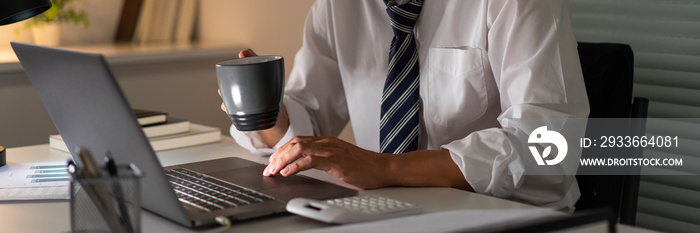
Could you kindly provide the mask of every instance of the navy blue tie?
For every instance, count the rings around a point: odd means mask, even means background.
[[[418,150],[418,137],[420,133],[419,120],[420,98],[419,93],[419,75],[418,52],[413,30],[424,0],[413,0],[401,5],[397,5],[394,0],[385,0],[393,31],[394,37],[391,42],[391,49],[389,55],[388,75],[384,86],[381,103],[380,140],[380,152],[396,154]]]

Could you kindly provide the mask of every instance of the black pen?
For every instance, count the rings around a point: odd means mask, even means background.
[[[108,151],[104,158],[105,164],[106,167],[111,177],[117,177],[118,175],[117,169],[116,165],[114,161],[111,157],[111,155]]]
[[[122,182],[118,179],[118,173],[116,164],[112,158],[110,152],[108,151],[104,158],[105,165],[110,175],[113,179],[112,180],[113,187],[117,201],[118,207],[121,214],[121,220],[123,226],[124,224],[126,232],[133,232],[127,207],[124,199],[124,195],[122,191],[120,182]]]

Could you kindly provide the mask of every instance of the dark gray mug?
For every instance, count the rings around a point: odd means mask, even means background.
[[[251,131],[267,129],[275,125],[281,106],[284,89],[284,61],[282,56],[256,56],[227,60],[216,64],[216,69],[219,88],[221,92],[222,99],[234,125],[240,131]]]

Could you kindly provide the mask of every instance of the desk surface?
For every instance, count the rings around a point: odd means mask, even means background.
[[[417,204],[423,208],[423,213],[429,213],[452,210],[469,209],[538,208],[533,206],[450,188],[409,188],[393,187],[364,191],[360,193],[369,193],[382,195]],[[0,203],[0,222],[2,222],[2,232],[10,233],[19,232],[70,232],[69,202],[61,202],[13,203]],[[254,155],[239,146],[230,137],[223,137],[222,142],[181,149],[159,152],[157,155],[163,166],[235,156],[262,163],[267,163],[267,158]],[[281,214],[268,217],[235,223],[227,232],[285,232],[331,226],[290,214]],[[7,148],[7,162],[12,163],[23,163],[47,161],[63,161],[70,158],[69,154],[61,151],[50,149],[48,144],[14,148]],[[159,217],[147,211],[142,211],[142,232],[193,232],[191,230]],[[346,186],[350,186],[321,171],[312,170],[301,173],[309,176]],[[623,227],[619,230],[626,231],[627,227]]]

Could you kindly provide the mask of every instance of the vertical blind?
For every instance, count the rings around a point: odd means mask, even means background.
[[[696,0],[568,0],[575,34],[578,41],[593,42],[612,42],[628,44],[632,47],[635,59],[634,76],[634,96],[646,97],[650,100],[649,109],[649,118],[676,118],[660,121],[654,125],[647,125],[647,135],[678,135],[682,148],[659,150],[660,153],[669,153],[684,159],[684,166],[692,165],[695,172],[700,171],[700,125],[692,121],[677,118],[700,118],[700,1]],[[638,206],[637,226],[668,232],[700,232],[700,177],[688,175],[682,176],[642,176]]]

